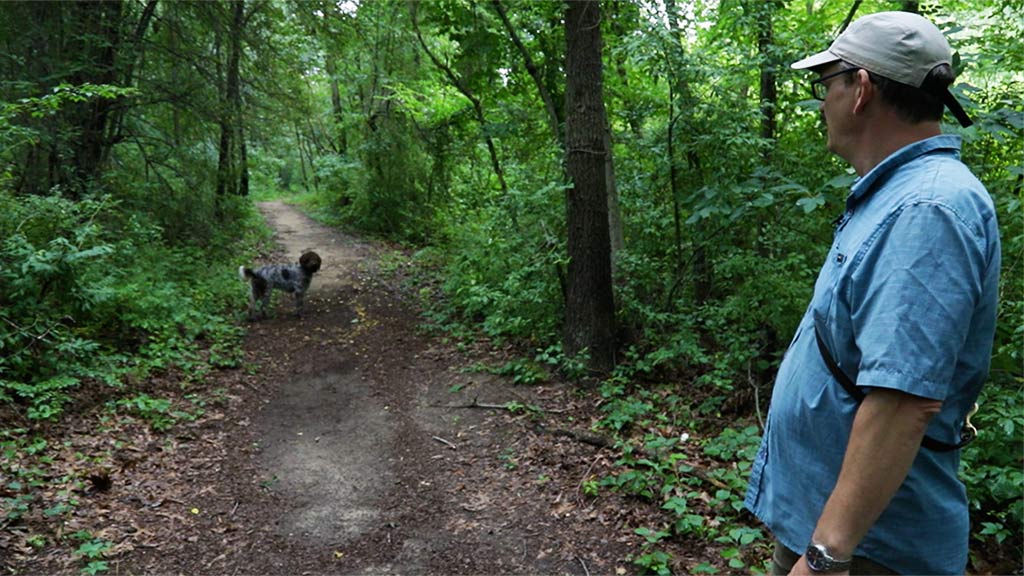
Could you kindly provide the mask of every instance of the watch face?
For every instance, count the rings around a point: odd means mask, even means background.
[[[805,554],[805,558],[809,568],[814,572],[827,573],[832,573],[844,571],[849,569],[851,563],[849,560],[845,561],[838,561],[828,554],[827,548],[820,544],[813,544],[807,547]]]
[[[818,546],[812,545],[807,548],[805,555],[808,566],[812,571],[819,572],[827,570],[827,564],[823,552]]]

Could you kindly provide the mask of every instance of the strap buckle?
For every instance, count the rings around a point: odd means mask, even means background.
[[[978,436],[978,431],[971,421],[971,417],[975,415],[979,410],[979,405],[976,401],[972,408],[968,413],[961,431],[961,440],[960,447],[965,446],[974,440]]]

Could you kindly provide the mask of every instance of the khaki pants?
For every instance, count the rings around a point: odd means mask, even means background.
[[[772,561],[772,576],[786,576],[801,556],[776,541]],[[884,566],[866,558],[854,556],[851,567],[851,576],[899,575],[891,570]]]

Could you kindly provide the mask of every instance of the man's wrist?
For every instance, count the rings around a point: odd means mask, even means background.
[[[812,540],[805,552],[805,559],[809,568],[814,572],[824,574],[845,572],[849,571],[852,561],[852,556],[848,555],[842,555],[825,545]]]

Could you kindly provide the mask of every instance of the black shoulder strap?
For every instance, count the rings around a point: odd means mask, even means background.
[[[833,358],[824,342],[816,323],[814,329],[817,343],[820,353],[826,365],[833,376],[854,399],[859,403],[865,398],[864,392],[858,388],[849,376],[844,372],[840,368]]]
[[[838,365],[830,353],[815,323],[814,330],[819,351],[826,365],[833,376],[854,399],[859,403],[865,398],[865,394],[854,382]],[[976,436],[976,432],[973,427],[965,426],[961,433],[961,441],[957,444],[950,444],[939,441],[927,436],[922,439],[921,446],[930,450],[940,452],[945,452],[960,449],[973,441]]]

